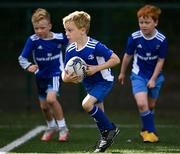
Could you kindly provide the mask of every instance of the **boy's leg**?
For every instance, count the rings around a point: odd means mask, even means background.
[[[113,142],[114,137],[119,133],[119,129],[113,124],[111,123],[105,114],[98,106],[94,105],[97,100],[95,97],[91,96],[88,94],[83,101],[82,105],[86,112],[87,112],[91,115],[90,116],[94,118],[97,124],[99,129],[100,129],[101,134],[101,138],[95,150],[95,152],[104,152]]]
[[[155,87],[150,89],[149,87],[148,90],[148,106],[151,113],[151,114],[153,121],[154,128],[154,132],[149,132],[148,134],[146,133],[144,140],[146,142],[153,142],[151,143],[158,142],[159,140],[159,139],[156,132],[155,128],[154,119],[155,108],[157,100],[158,96],[159,98],[159,93],[162,85],[164,81],[164,77],[161,75],[156,79],[156,83]]]
[[[147,130],[149,132],[153,132],[155,131],[154,124],[151,112],[149,109],[147,97],[147,93],[143,92],[138,92],[140,93],[135,94],[135,99],[138,107],[139,113],[140,111],[140,115],[142,122],[142,126],[143,126],[142,130]]]
[[[148,80],[143,78],[142,77],[137,75],[133,73],[131,75],[131,80],[133,93],[137,104],[138,109],[140,113],[140,115],[142,122],[142,130],[140,134],[142,136],[143,140],[143,141],[147,141],[146,137],[148,133],[153,133],[154,135],[155,130],[154,121],[153,117],[149,108],[148,97],[149,89],[148,91],[147,84]],[[154,141],[158,140],[156,139],[158,138],[154,139],[152,140]]]
[[[62,120],[63,118],[63,114],[62,109],[56,98],[56,94],[59,89],[59,77],[55,77],[48,79],[40,78],[36,78],[36,80],[38,91],[39,98],[40,102],[40,106],[46,120],[48,126],[47,129],[43,135],[41,139],[41,140],[46,141],[47,141],[51,140],[55,132],[56,133],[58,131],[58,127],[56,121],[57,120]]]
[[[47,128],[46,130],[41,138],[42,141],[47,141],[51,140],[53,136],[57,131],[58,130],[56,122],[52,114],[52,112],[50,106],[48,105],[46,100],[40,100],[40,105],[42,112],[43,113],[47,123]]]
[[[58,128],[59,128],[59,141],[67,141],[69,136],[69,131],[66,124],[64,117],[63,110],[61,105],[57,99],[56,92],[54,91],[49,91],[47,95],[47,100],[49,105],[50,105],[53,112],[53,114],[56,120]]]
[[[147,93],[143,92],[138,92],[140,93],[135,94],[135,97],[139,111],[140,112],[140,116],[142,121],[143,128],[141,133],[140,134],[142,137],[144,142],[157,142],[159,140],[155,133],[155,131],[154,118],[151,110],[149,110],[149,108],[147,100]]]
[[[98,130],[99,128],[100,134],[103,130],[103,125],[94,119],[96,123]],[[103,102],[97,104],[94,104],[98,107],[104,112],[104,106]]]

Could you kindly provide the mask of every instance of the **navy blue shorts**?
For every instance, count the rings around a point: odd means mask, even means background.
[[[60,78],[59,76],[55,76],[51,78],[42,78],[36,77],[36,81],[38,92],[38,96],[40,100],[42,100],[46,99],[47,93],[50,91],[54,91],[58,93],[59,91],[60,84],[61,80],[60,82]]]

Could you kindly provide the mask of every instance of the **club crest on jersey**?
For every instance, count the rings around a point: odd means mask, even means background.
[[[160,47],[160,45],[156,45],[156,49],[157,51]]]
[[[90,60],[94,59],[94,55],[92,54],[91,53],[88,57],[89,61]]]

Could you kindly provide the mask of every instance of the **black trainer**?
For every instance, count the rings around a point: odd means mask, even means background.
[[[115,125],[115,128],[111,130],[106,130],[103,132],[102,133],[101,139],[99,140],[96,146],[96,149],[93,151],[96,153],[101,152],[105,152],[106,149],[112,145],[114,139],[118,134],[120,130]]]

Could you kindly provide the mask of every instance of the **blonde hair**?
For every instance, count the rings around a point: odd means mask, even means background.
[[[63,18],[63,25],[64,25],[68,22],[74,22],[78,29],[83,28],[87,29],[86,30],[86,33],[88,33],[90,28],[90,22],[91,18],[89,14],[83,11],[76,11],[72,13],[71,13],[67,16]]]
[[[31,19],[32,23],[34,23],[38,22],[43,19],[45,19],[49,21],[50,22],[51,22],[50,15],[47,10],[40,8],[39,8],[35,10],[33,14]]]
[[[159,17],[161,13],[161,9],[155,6],[151,5],[146,5],[139,9],[138,13],[137,11],[137,16],[138,18],[143,17],[153,17],[151,18],[155,21],[158,21]]]

